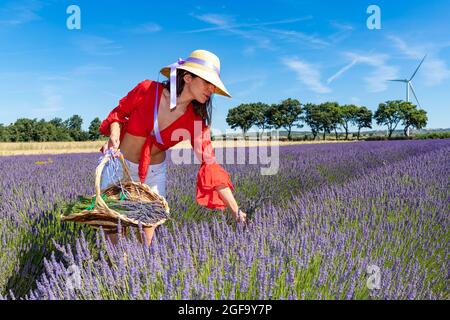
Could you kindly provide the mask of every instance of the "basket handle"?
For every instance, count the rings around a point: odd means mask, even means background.
[[[107,204],[104,201],[101,196],[101,188],[100,190],[101,177],[103,170],[106,164],[111,158],[110,154],[106,154],[103,158],[99,165],[97,167],[95,173],[95,191],[96,195],[95,206],[100,206],[104,208],[108,208]],[[124,180],[127,180],[132,181],[132,180],[129,169],[122,154],[119,154],[119,158],[122,164],[123,170]]]
[[[125,161],[124,157],[123,156],[121,152],[119,155],[119,158],[122,164],[123,172],[123,180],[126,181],[132,181],[132,180],[129,168]]]

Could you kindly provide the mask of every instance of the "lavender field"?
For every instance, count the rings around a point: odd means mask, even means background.
[[[168,201],[173,218],[157,230],[149,251],[132,234],[115,247],[105,240],[104,234],[86,226],[60,221],[59,216],[62,205],[80,196],[94,194],[94,171],[100,154],[17,156],[0,157],[0,298],[5,299],[425,299],[449,299],[449,217],[450,139],[440,140],[361,142],[338,144],[304,145],[280,147],[280,169],[277,175],[262,176],[259,165],[225,165],[235,186],[235,196],[244,209],[255,207],[251,223],[245,230],[220,212],[200,208],[194,201],[197,164],[178,166],[170,163],[168,169]],[[379,287],[368,286],[372,266],[378,267]],[[73,273],[73,265],[78,269],[80,282],[75,287],[67,284]]]

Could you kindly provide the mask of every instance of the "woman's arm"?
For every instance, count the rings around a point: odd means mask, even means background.
[[[233,218],[242,222],[246,222],[246,214],[240,210],[233,195],[232,191],[234,187],[230,179],[229,175],[222,166],[217,163],[212,145],[210,134],[210,130],[202,119],[198,119],[202,122],[202,129],[200,133],[195,130],[191,131],[191,142],[195,155],[202,162],[197,177],[197,184],[196,199],[199,204],[212,209],[218,209],[222,210],[228,207],[231,211]]]
[[[98,131],[105,136],[110,136],[112,127],[111,125],[115,122],[125,123],[128,122],[129,117],[134,111],[141,103],[145,94],[150,87],[151,81],[145,79],[136,86],[124,97],[120,100],[118,106],[111,111],[108,115],[106,119],[103,120]]]
[[[114,152],[114,157],[118,156],[118,152],[120,144],[120,136],[122,124],[119,122],[112,122],[110,126],[110,136],[108,142],[104,144],[101,150],[102,154],[103,153],[110,149]]]
[[[239,216],[238,218],[238,213],[239,207],[236,201],[230,188],[225,186],[220,186],[222,187],[217,187],[216,189],[222,199],[230,209],[232,213],[233,218],[239,221],[246,222],[246,213],[242,211],[239,212]]]
[[[121,126],[122,126],[120,122],[112,122],[110,126],[111,135],[113,135],[117,137],[120,137],[121,130]]]

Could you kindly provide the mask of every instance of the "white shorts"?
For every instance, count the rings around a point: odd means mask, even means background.
[[[151,189],[154,192],[166,198],[166,180],[167,164],[165,159],[162,163],[158,164],[153,164],[149,165],[147,176],[145,182]],[[117,171],[119,178],[112,179],[107,173],[107,168],[105,167],[102,174],[101,179],[100,187],[102,190],[111,184],[115,182],[110,180],[115,180],[122,179],[123,175],[123,169],[120,160],[116,162],[119,164]],[[124,159],[129,169],[132,180],[137,182],[140,181],[138,171],[139,164],[130,161],[126,159]]]

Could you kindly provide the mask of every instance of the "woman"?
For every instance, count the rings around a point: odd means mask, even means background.
[[[130,169],[132,178],[150,186],[154,192],[166,197],[166,150],[183,140],[190,139],[194,152],[201,163],[197,178],[196,199],[199,204],[208,208],[222,210],[229,208],[235,221],[246,223],[246,214],[240,210],[232,193],[234,188],[227,172],[216,162],[210,136],[212,106],[211,99],[214,93],[231,97],[220,79],[220,60],[216,55],[205,50],[194,50],[186,60],[181,60],[167,67],[161,69],[161,73],[170,79],[162,83],[148,80],[144,80],[125,96],[102,123],[99,130],[103,135],[111,137],[100,150],[104,153],[110,148],[117,157],[119,150],[123,155]],[[148,246],[150,245],[154,232],[154,228],[144,228]],[[113,182],[103,175],[102,180],[102,189]],[[117,234],[109,237],[113,242],[117,242]]]

